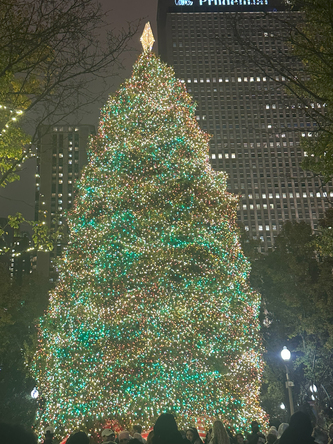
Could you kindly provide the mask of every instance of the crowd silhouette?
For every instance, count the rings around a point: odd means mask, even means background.
[[[196,427],[192,426],[183,431],[178,428],[175,417],[171,414],[165,412],[159,416],[149,433],[146,440],[142,435],[142,426],[134,425],[131,431],[125,430],[117,433],[109,427],[104,428],[98,437],[93,437],[80,430],[74,431],[69,437],[62,439],[61,444],[315,444],[333,444],[333,423],[326,430],[319,427],[313,427],[309,415],[299,410],[291,416],[289,423],[281,423],[278,427],[272,426],[265,433],[260,430],[260,426],[256,420],[252,421],[248,433],[238,433],[234,435],[226,428],[221,420],[215,420],[205,437],[201,437]],[[25,430],[22,426],[0,423],[0,444],[37,444],[38,440],[34,432]],[[52,427],[48,426],[44,431],[43,444],[60,444],[56,438]]]

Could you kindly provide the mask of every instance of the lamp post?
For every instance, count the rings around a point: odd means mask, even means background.
[[[31,398],[36,399],[38,398],[39,394],[39,393],[36,387],[35,386],[31,392]]]
[[[292,382],[289,378],[289,373],[287,365],[287,361],[289,361],[291,356],[291,354],[289,350],[288,350],[286,346],[284,346],[282,351],[281,352],[281,357],[285,362],[286,378],[286,382],[285,384],[288,391],[290,410],[290,415],[291,417],[294,413],[294,407],[292,393],[292,388],[294,385],[293,380]]]

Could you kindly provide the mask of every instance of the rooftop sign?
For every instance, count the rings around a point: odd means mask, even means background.
[[[175,5],[178,6],[259,6],[268,5],[268,0],[175,0]]]

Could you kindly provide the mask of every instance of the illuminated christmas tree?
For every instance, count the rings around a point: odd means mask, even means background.
[[[241,250],[236,223],[236,199],[226,192],[226,174],[212,171],[208,159],[208,136],[199,128],[195,116],[195,107],[182,82],[175,78],[173,70],[160,61],[151,51],[152,42],[148,39],[143,52],[134,67],[132,76],[108,102],[102,111],[98,134],[90,144],[90,159],[78,185],[75,204],[69,218],[70,242],[61,262],[59,283],[51,295],[49,310],[41,322],[36,370],[39,392],[45,403],[39,414],[40,424],[51,424],[62,434],[78,426],[88,429],[110,417],[125,425],[139,423],[149,427],[159,414],[166,411],[174,412],[180,425],[193,424],[196,419],[220,417],[229,425],[241,430],[254,418],[263,422],[264,414],[259,405],[259,391],[262,368],[258,316],[260,297],[248,287],[249,265]]]

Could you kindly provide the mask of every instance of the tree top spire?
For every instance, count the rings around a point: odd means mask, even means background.
[[[145,26],[144,30],[140,39],[143,48],[143,52],[147,52],[152,50],[153,45],[155,41],[150,24],[150,22],[147,22]]]

